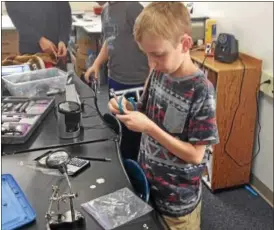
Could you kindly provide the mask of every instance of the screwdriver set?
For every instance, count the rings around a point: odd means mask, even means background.
[[[55,106],[54,98],[47,97],[43,98],[37,97],[32,98],[24,97],[17,97],[12,96],[8,97],[2,97],[1,106],[1,136],[3,144],[18,144],[25,143],[29,138],[45,117],[51,110]]]

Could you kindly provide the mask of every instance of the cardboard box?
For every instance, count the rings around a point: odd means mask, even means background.
[[[90,50],[96,53],[96,38],[98,39],[97,35],[91,36],[88,35],[83,29],[84,28],[77,28],[76,39],[76,44],[80,52],[84,54],[88,54],[89,49]],[[98,41],[98,46],[99,46],[99,42]],[[100,49],[99,47],[97,48]]]
[[[85,40],[79,40],[81,41],[77,41],[77,47],[79,48],[77,48],[79,51],[80,52],[83,54],[84,54],[88,55],[89,51],[93,51],[91,52],[96,53],[96,45],[95,41],[94,43],[88,43],[88,41],[87,40],[83,41]]]
[[[80,68],[85,70],[86,68],[86,61],[88,56],[87,55],[82,53],[78,50],[77,49],[76,58],[76,65]]]
[[[15,30],[2,30],[2,41],[17,41],[19,40],[19,36],[17,31]]]
[[[19,52],[14,52],[16,51],[12,52],[7,52],[2,49],[1,53],[2,61],[6,59],[6,58],[10,56],[14,56],[19,55]]]
[[[85,69],[81,69],[79,66],[75,65],[75,72],[78,77],[81,77],[81,74],[86,72],[86,70]]]
[[[16,42],[2,41],[2,54],[3,52],[8,53],[19,53],[19,46],[18,42]]]
[[[2,30],[2,47],[1,54],[2,60],[9,56],[14,56],[19,54],[19,39],[18,32],[16,31],[11,30],[11,31]]]

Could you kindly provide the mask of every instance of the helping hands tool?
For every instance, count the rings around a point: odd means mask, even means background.
[[[49,168],[58,169],[65,177],[69,188],[69,192],[59,196],[59,186],[52,185],[53,192],[50,201],[49,207],[45,217],[47,221],[48,227],[51,229],[72,229],[76,228],[77,229],[81,226],[85,224],[84,217],[80,212],[74,209],[73,199],[78,197],[77,193],[72,193],[72,187],[70,181],[68,177],[67,169],[67,165],[70,160],[69,154],[66,151],[59,150],[52,153],[48,156],[46,160],[46,164]],[[60,213],[60,201],[64,202],[69,199],[70,210],[64,213]],[[57,211],[56,213],[51,210],[52,208],[53,202],[57,202]]]

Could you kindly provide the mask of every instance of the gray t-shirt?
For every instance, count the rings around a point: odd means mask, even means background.
[[[159,73],[152,76],[150,86],[146,92],[147,96],[142,97],[141,102],[145,109],[144,113],[155,123],[165,131],[174,137],[184,142],[190,143],[194,145],[211,145],[219,143],[219,138],[216,120],[216,112],[215,91],[212,84],[204,75],[202,71],[197,71],[195,74],[178,78],[174,78],[166,74]],[[201,164],[195,165],[185,161],[175,155],[157,141],[150,136],[143,133],[142,135],[138,160],[150,184],[151,191],[151,195],[154,199],[157,208],[160,213],[164,215],[175,217],[185,216],[193,211],[199,203],[201,199],[201,177],[207,161],[207,153]],[[146,103],[144,98],[147,98]]]
[[[140,50],[137,44],[134,39],[133,32],[133,28],[135,20],[141,11],[142,11],[143,7],[139,2],[117,2],[113,3],[109,3],[105,7],[102,13],[102,28],[104,39],[107,43],[109,58],[108,66],[109,72],[109,77],[114,80],[120,83],[128,85],[135,85],[144,83],[149,71],[147,58]]]

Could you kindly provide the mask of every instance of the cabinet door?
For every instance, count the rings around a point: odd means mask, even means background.
[[[216,91],[217,87],[217,82],[218,76],[217,78],[218,74],[217,73],[209,69],[208,68],[207,72],[208,70],[207,77],[209,80],[213,85]]]

